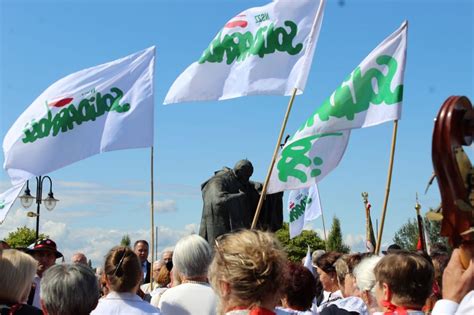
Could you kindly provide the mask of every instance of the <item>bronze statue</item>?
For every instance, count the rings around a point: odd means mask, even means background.
[[[246,160],[242,160],[237,162],[233,169],[225,167],[201,185],[203,200],[203,210],[199,234],[211,244],[214,244],[214,240],[219,236],[237,229],[246,228],[250,228],[260,195],[262,184],[257,182],[250,181],[253,171],[253,167],[250,161]],[[275,231],[281,228],[283,220],[283,210],[282,199],[283,193],[276,193],[278,194],[267,195],[258,222],[257,227],[260,229]]]

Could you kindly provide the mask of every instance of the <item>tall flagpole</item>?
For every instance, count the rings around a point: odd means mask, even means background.
[[[154,228],[155,230],[154,221],[154,168],[154,148],[155,147],[151,146],[151,205],[150,209],[151,217],[151,253],[150,280],[151,290],[155,289],[154,288],[154,282],[152,274],[154,260],[155,252],[155,243]]]
[[[325,247],[326,251],[328,250],[327,245],[327,236],[326,232],[325,223],[323,212],[322,206],[321,208],[321,214],[323,226],[324,237],[325,243]]]
[[[398,120],[395,120],[393,129],[391,149],[389,165],[388,175],[387,179],[386,190],[383,207],[380,225],[380,229],[378,232],[375,254],[378,255],[380,251],[381,247],[381,241],[383,232],[384,224],[390,189],[392,175],[393,165],[395,150],[397,133],[398,125]]]
[[[296,96],[297,88],[294,88],[289,102],[287,108],[287,109],[281,128],[274,152],[263,187],[255,213],[251,227],[251,229],[255,229],[258,219],[266,194],[267,187],[270,179],[273,167],[275,163],[276,157],[278,153],[286,126],[287,122],[293,103],[295,96]]]

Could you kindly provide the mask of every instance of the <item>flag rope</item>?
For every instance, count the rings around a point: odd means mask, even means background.
[[[278,153],[282,139],[286,126],[292,106],[297,92],[297,88],[295,87],[292,92],[290,100],[288,104],[287,109],[281,128],[274,152],[263,187],[251,226],[251,229],[255,229],[256,225],[265,197],[267,188],[271,175],[273,167],[275,163],[276,157]]]
[[[381,218],[380,229],[378,232],[375,254],[378,255],[380,251],[381,247],[381,242],[383,231],[385,218],[389,195],[390,193],[390,188],[392,176],[393,165],[395,150],[397,133],[398,125],[398,120],[394,120],[394,125],[393,129],[391,149],[389,165],[385,196]]]

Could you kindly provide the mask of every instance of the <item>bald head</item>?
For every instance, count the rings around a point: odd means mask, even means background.
[[[76,252],[72,257],[71,262],[75,264],[79,264],[88,265],[87,258],[83,253],[79,252]]]

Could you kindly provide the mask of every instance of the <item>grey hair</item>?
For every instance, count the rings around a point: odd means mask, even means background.
[[[362,291],[368,291],[374,294],[375,292],[375,288],[376,280],[374,271],[375,267],[381,258],[380,256],[371,256],[363,259],[354,269],[353,274],[355,277],[358,288]]]
[[[205,239],[198,235],[193,234],[182,238],[178,242],[175,247],[173,257],[173,263],[178,272],[185,276],[187,278],[207,275],[208,268],[212,259],[212,252],[211,248]]]
[[[41,299],[48,314],[53,315],[70,315],[75,314],[79,315],[88,314],[96,307],[99,297],[98,281],[92,270],[87,266],[80,264],[63,264],[50,267],[44,274],[41,281]]]

